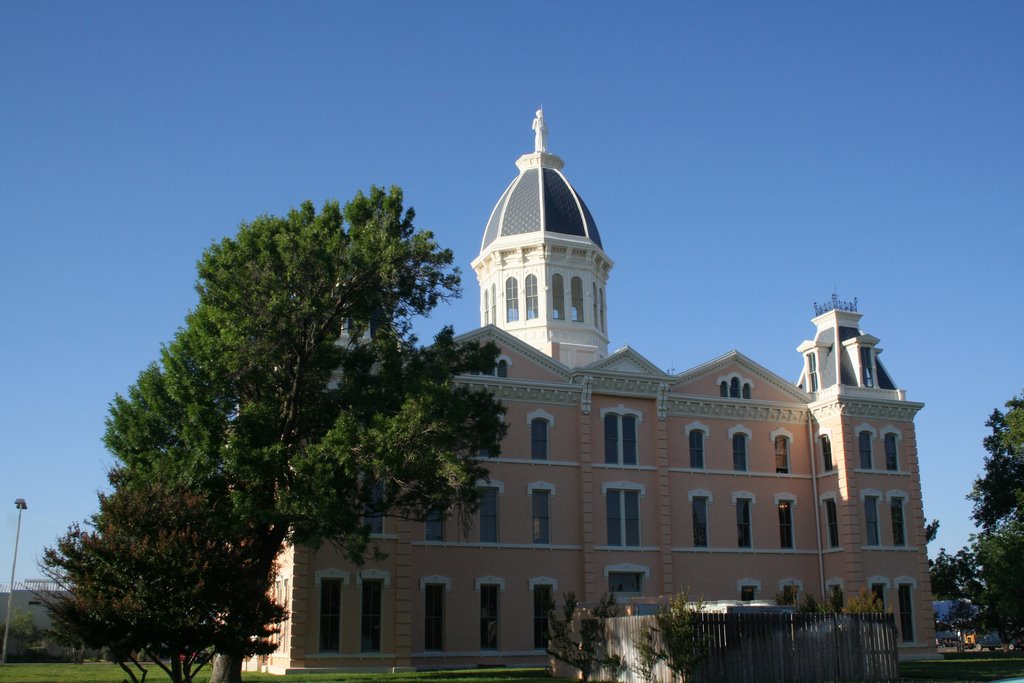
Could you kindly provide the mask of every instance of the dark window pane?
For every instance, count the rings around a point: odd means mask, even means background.
[[[361,652],[379,652],[381,644],[382,589],[383,582],[376,580],[363,581],[362,588],[361,639]]]

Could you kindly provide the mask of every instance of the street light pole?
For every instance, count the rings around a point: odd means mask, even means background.
[[[22,513],[27,507],[26,501],[19,497],[15,502],[18,512],[18,518],[14,551],[14,558],[12,564],[11,580],[10,582],[7,609],[7,613],[4,632],[2,651],[0,654],[0,665],[6,664],[6,657],[12,610],[12,601],[14,589],[14,584],[18,547],[20,536],[20,526]]]

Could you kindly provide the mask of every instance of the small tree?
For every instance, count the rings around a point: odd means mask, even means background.
[[[866,588],[862,588],[858,595],[849,598],[843,611],[848,614],[859,614],[882,613],[885,611],[883,602],[880,597]]]
[[[654,670],[662,658],[659,653],[656,643],[655,633],[653,629],[647,627],[644,631],[640,641],[636,645],[636,654],[634,658],[633,669],[639,678],[645,681],[652,681],[654,677]]]
[[[578,600],[573,592],[569,592],[564,595],[563,613],[560,617],[554,609],[549,612],[549,626],[551,635],[547,651],[549,655],[579,670],[583,681],[588,681],[595,670],[604,668],[619,671],[623,663],[619,655],[610,655],[607,648],[608,640],[606,620],[617,615],[617,608],[614,596],[606,594],[602,597],[597,606],[577,619]]]
[[[701,601],[691,604],[688,599],[688,595],[685,591],[672,596],[666,605],[661,606],[656,616],[657,629],[660,634],[663,647],[658,653],[672,672],[683,680],[688,680],[696,667],[706,654],[708,645],[705,637],[699,627],[699,616],[703,607]]]
[[[41,633],[34,623],[30,613],[19,608],[15,607],[12,611],[8,636],[10,652],[14,657],[19,657],[24,654],[24,649],[36,640]],[[0,621],[0,635],[5,631],[5,622]]]

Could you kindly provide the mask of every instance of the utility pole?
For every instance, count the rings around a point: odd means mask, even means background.
[[[12,603],[18,547],[20,536],[20,528],[22,513],[27,507],[26,501],[22,498],[18,498],[15,502],[18,512],[18,518],[11,576],[7,606],[7,613],[4,632],[2,651],[0,654],[0,665],[6,664],[6,658],[12,611]]]

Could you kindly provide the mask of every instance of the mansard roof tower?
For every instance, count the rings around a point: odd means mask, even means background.
[[[482,325],[493,324],[570,367],[581,367],[608,355],[606,295],[605,288],[613,263],[605,253],[595,221],[583,200],[563,174],[564,160],[547,151],[547,130],[542,110],[538,110],[534,120],[535,150],[515,161],[520,173],[500,196],[487,223],[479,255],[472,263],[481,288],[480,317]]]

